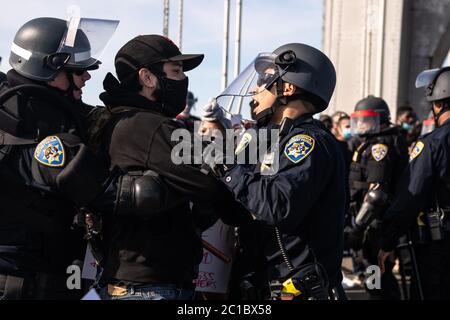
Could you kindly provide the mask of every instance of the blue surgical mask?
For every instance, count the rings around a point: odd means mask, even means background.
[[[349,140],[352,136],[351,129],[349,128],[344,128],[343,131],[343,137],[345,140]]]
[[[402,128],[409,133],[413,130],[413,126],[410,124],[403,122],[402,124]]]

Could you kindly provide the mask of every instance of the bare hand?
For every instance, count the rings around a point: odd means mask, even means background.
[[[384,274],[385,270],[385,261],[390,255],[392,260],[394,251],[386,252],[380,249],[378,253],[378,264],[380,268],[381,272],[381,274]]]

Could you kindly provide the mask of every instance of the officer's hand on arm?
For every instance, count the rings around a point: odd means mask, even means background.
[[[192,138],[192,134],[183,128],[176,122],[172,120],[166,120],[156,131],[152,139],[150,147],[150,153],[145,164],[146,167],[155,171],[161,176],[170,188],[183,195],[194,200],[200,199],[207,200],[217,199],[221,194],[223,187],[212,175],[207,175],[200,170],[201,163],[195,156],[196,147]],[[187,160],[185,161],[184,155],[187,155]]]
[[[211,174],[218,178],[224,177],[225,172],[229,170],[234,164],[234,156],[226,156],[223,151],[223,146],[214,142],[210,142],[212,143],[205,144],[202,159],[202,164],[201,171],[206,174]]]
[[[202,116],[202,121],[199,134],[210,139],[211,141],[203,143],[202,164],[202,171],[206,174],[210,173],[219,178],[223,176],[225,171],[229,169],[228,166],[234,163],[234,156],[227,157],[226,152],[226,130],[232,129],[232,122],[226,117],[224,112],[214,97],[203,107]]]
[[[394,251],[391,251],[387,252],[380,249],[378,253],[378,266],[380,267],[381,273],[382,274],[384,274],[385,270],[385,262],[388,257],[390,257],[392,262],[393,260],[394,262],[394,255],[393,257]]]

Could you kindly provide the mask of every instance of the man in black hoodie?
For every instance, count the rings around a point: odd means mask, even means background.
[[[187,55],[181,53],[176,45],[169,39],[158,35],[144,35],[133,38],[120,49],[115,58],[115,66],[118,80],[110,73],[104,80],[105,91],[100,97],[112,115],[101,130],[100,149],[104,151],[111,168],[117,167],[135,177],[133,184],[149,175],[158,175],[162,190],[156,191],[167,199],[162,213],[148,210],[148,217],[138,217],[124,214],[125,209],[118,208],[115,216],[105,223],[105,239],[108,247],[107,256],[101,281],[101,295],[103,299],[192,299],[194,291],[193,280],[197,277],[198,266],[202,258],[202,249],[196,223],[196,201],[214,200],[214,195],[223,193],[219,183],[212,177],[204,174],[196,167],[184,164],[176,165],[172,159],[172,150],[175,144],[171,138],[174,131],[182,128],[182,124],[174,119],[185,107],[188,84],[188,79],[184,73],[197,67],[203,61],[203,54]],[[128,200],[119,197],[119,205]],[[207,225],[214,222],[215,217],[210,218]],[[143,202],[131,200],[137,206]]]

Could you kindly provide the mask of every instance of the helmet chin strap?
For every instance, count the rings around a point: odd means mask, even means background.
[[[66,89],[61,89],[57,87],[47,85],[45,85],[51,89],[59,91],[60,93],[71,101],[77,102],[80,100],[76,100],[73,95],[74,90],[81,90],[75,83],[73,77],[73,73],[67,70],[64,70],[66,73],[69,84],[69,87]]]
[[[431,108],[432,110],[434,120],[436,128],[437,127],[439,127],[439,120],[440,118],[445,112],[450,111],[450,105],[449,107],[448,103],[444,103],[442,107],[441,111],[440,111],[436,114],[433,107]]]
[[[70,71],[66,70],[65,71],[69,82],[69,86],[68,89],[64,90],[66,96],[70,99],[74,101],[79,101],[74,98],[73,93],[76,90],[82,90],[75,84],[74,79],[74,73]]]
[[[256,115],[255,118],[258,127],[264,127],[268,125],[275,112],[276,108],[287,104],[286,99],[284,95],[283,88],[283,81],[280,76],[279,76],[277,80],[271,85],[264,90],[270,90],[273,85],[276,85],[276,91],[277,93],[276,98],[272,106],[264,110]]]

